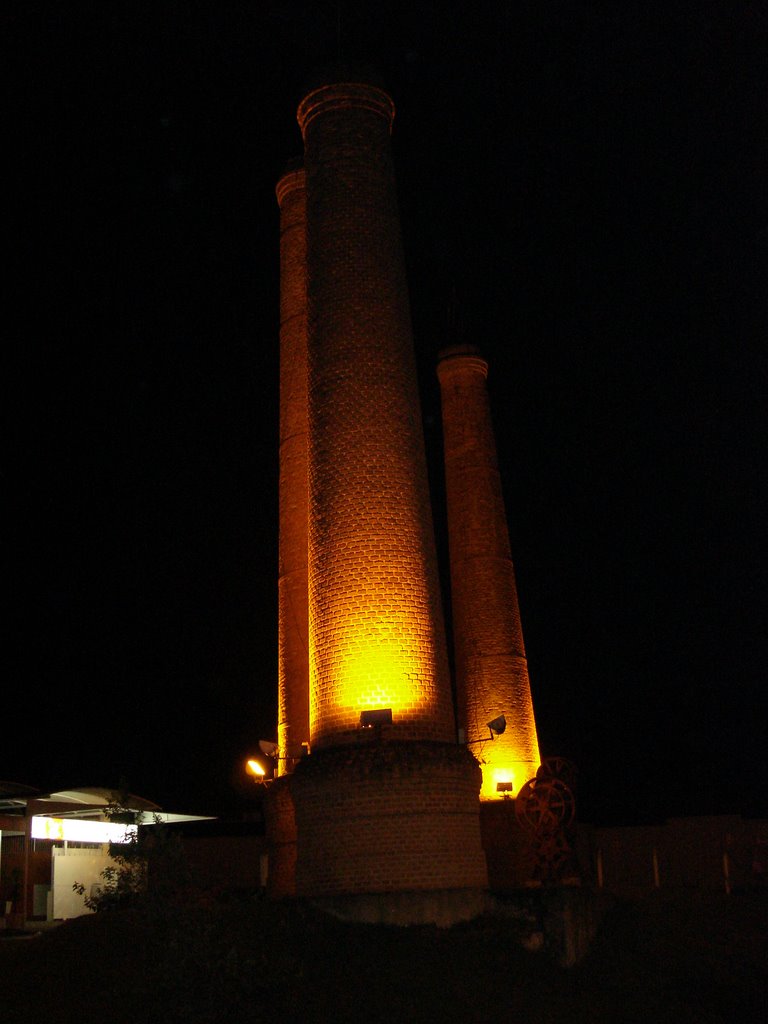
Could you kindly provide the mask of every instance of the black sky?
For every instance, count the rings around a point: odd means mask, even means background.
[[[676,813],[767,813],[764,404],[766,373],[766,11],[762,5],[509,3],[169,3],[19,5],[4,16],[11,57],[10,331],[6,339],[8,458],[1,470],[7,520],[8,661],[0,777],[47,788],[118,783],[174,809],[216,811],[238,807],[240,759],[275,731],[277,534],[278,220],[273,184],[301,147],[294,107],[317,66],[340,57],[378,67],[398,107],[393,138],[439,545],[444,548],[436,353],[451,340],[476,343],[489,359],[491,391],[542,752],[572,757],[580,767],[582,816],[589,820],[643,820]]]

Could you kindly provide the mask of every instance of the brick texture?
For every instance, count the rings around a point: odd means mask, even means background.
[[[514,799],[485,801],[481,805],[480,820],[482,841],[486,856],[489,888],[496,893],[519,890],[530,884],[535,875],[536,860],[534,843],[531,835],[523,831],[516,818]]]
[[[438,369],[441,391],[448,514],[452,608],[455,643],[458,724],[470,742],[490,736],[486,723],[503,713],[507,720],[507,730],[493,741],[472,744],[483,768],[481,799],[498,799],[497,781],[512,781],[515,794],[524,783],[535,775],[539,764],[539,752],[515,579],[486,384],[487,364],[471,346],[456,346],[441,353]]]
[[[296,809],[296,826],[299,837],[296,876],[296,894],[316,897],[363,893],[486,888],[487,876],[480,840],[477,795],[481,777],[477,763],[467,750],[454,744],[393,742],[335,748],[316,754],[299,764],[291,780]]]
[[[309,742],[309,654],[307,547],[308,486],[307,431],[307,311],[306,288],[306,206],[305,175],[303,169],[293,169],[282,175],[276,190],[280,211],[280,426],[278,632],[278,773],[282,775],[291,771],[304,743]]]
[[[480,769],[470,751],[456,744],[410,322],[389,141],[394,108],[388,96],[376,88],[356,83],[326,86],[307,95],[297,112],[304,137],[305,193],[296,177],[278,186],[282,225],[281,384],[281,662],[280,748],[286,751],[303,726],[302,701],[309,692],[310,756],[294,763],[269,789],[267,814],[270,843],[270,894],[332,899],[405,892],[469,894],[463,908],[480,905],[470,898],[488,884],[479,824]],[[301,658],[303,629],[291,621],[301,589],[308,590],[309,687]],[[392,724],[361,730],[361,711],[384,708],[392,710]],[[306,194],[306,279],[301,281],[301,197]],[[306,582],[302,581],[301,547],[307,552]],[[445,914],[438,898],[428,913]],[[300,365],[306,336],[306,372]]]
[[[361,711],[367,708],[392,708],[391,738],[453,740],[455,727],[449,682],[407,294],[389,139],[394,109],[389,96],[372,86],[352,84],[326,86],[311,93],[299,105],[298,118],[304,136],[307,195],[308,294],[310,723],[312,749],[355,741]]]
[[[268,840],[269,870],[267,881],[267,893],[270,898],[276,899],[296,896],[296,886],[297,833],[293,800],[291,791],[292,775],[285,775],[268,786],[264,803],[266,832]]]

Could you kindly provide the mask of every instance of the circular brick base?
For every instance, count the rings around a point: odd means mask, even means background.
[[[365,894],[419,892],[443,890],[484,890],[487,886],[487,874],[480,834],[478,797],[481,780],[480,767],[467,749],[453,744],[410,742],[373,742],[314,753],[298,765],[291,781],[297,836],[296,895],[314,899]]]

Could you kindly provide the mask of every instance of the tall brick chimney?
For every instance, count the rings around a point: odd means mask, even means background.
[[[305,174],[303,168],[290,168],[279,180],[276,191],[280,212],[280,368],[278,646],[278,775],[289,773],[302,752],[302,745],[309,742],[309,646],[307,550],[308,496],[306,229]]]
[[[348,84],[325,86],[310,93],[299,106],[298,117],[305,143],[308,239],[310,485],[309,570],[311,658],[311,740],[313,749],[358,740],[361,711],[391,709],[390,737],[453,740],[454,725],[402,248],[389,138],[395,109],[388,95],[371,85]]]
[[[461,344],[442,351],[438,367],[441,391],[449,534],[451,591],[456,672],[458,726],[482,762],[483,782],[481,800],[492,800],[515,795],[526,781],[534,777],[539,766],[539,752],[509,537],[486,384],[488,365],[475,348]],[[491,741],[487,723],[504,714],[507,729]]]
[[[307,246],[309,463],[308,551],[311,752],[287,779],[295,812],[296,842],[295,893],[316,899],[354,901],[359,916],[393,913],[398,920],[456,919],[477,912],[479,895],[487,881],[478,817],[479,765],[466,748],[457,745],[440,598],[408,302],[389,138],[395,109],[388,95],[372,85],[345,81],[314,89],[299,103],[298,118],[305,144]],[[443,892],[438,911],[434,892]]]

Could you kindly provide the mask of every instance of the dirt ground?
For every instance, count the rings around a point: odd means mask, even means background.
[[[559,967],[547,949],[532,953],[521,947],[512,921],[492,916],[444,930],[424,926],[404,928],[342,923],[301,905],[282,906],[248,898],[221,903],[199,898],[175,909],[121,910],[72,920],[32,938],[0,940],[1,1021],[116,1024],[149,1022],[323,1024],[398,1022],[515,1022],[521,1024],[608,1022],[614,1024],[763,1024],[768,1020],[768,891],[754,893],[665,895],[638,903],[615,903],[606,915],[586,957],[573,968]]]

